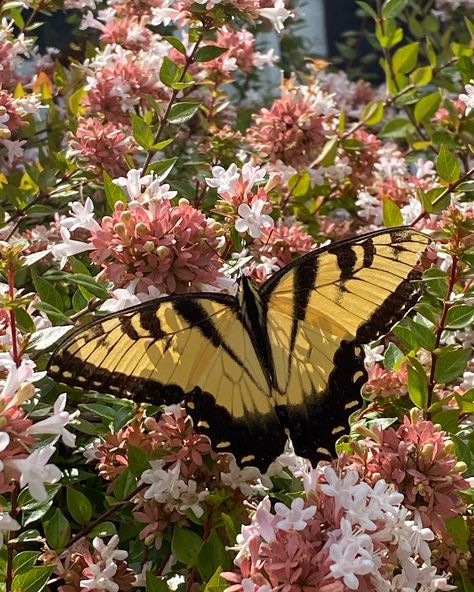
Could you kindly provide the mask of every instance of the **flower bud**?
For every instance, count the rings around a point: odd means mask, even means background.
[[[129,222],[132,216],[131,212],[127,210],[122,212],[120,218],[123,223],[126,224]]]
[[[454,467],[454,471],[460,474],[461,474],[467,471],[467,467],[466,463],[462,461],[458,461]]]
[[[180,198],[178,203],[179,203],[180,206],[185,206],[190,205],[190,201],[185,198]]]
[[[143,236],[149,233],[149,230],[147,226],[144,222],[139,222],[135,227],[135,231],[138,236]]]
[[[0,131],[0,139],[9,139],[11,136],[11,131],[7,128],[1,128]]]
[[[454,454],[455,450],[455,446],[453,441],[448,439],[446,441],[445,439],[444,446],[445,452],[448,454]]]
[[[159,259],[163,259],[167,257],[169,255],[170,251],[170,250],[167,246],[163,245],[161,245],[157,247],[156,252],[158,256]]]
[[[124,224],[122,223],[118,223],[114,225],[113,229],[116,234],[120,237],[123,238],[126,234],[126,229]]]
[[[434,445],[430,442],[426,442],[423,446],[421,450],[421,455],[423,459],[427,462],[431,462],[433,459],[434,449],[435,451]]]
[[[154,241],[146,241],[144,244],[144,250],[147,252],[151,252],[154,250],[155,244],[152,242]]]

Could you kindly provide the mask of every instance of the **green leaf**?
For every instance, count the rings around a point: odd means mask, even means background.
[[[59,311],[64,312],[64,307],[63,300],[61,296],[58,291],[54,288],[52,284],[45,279],[39,276],[33,268],[31,272],[33,283],[38,294],[43,304],[44,303],[49,304]]]
[[[361,113],[360,120],[367,125],[371,126],[376,125],[382,121],[384,114],[384,105],[382,100],[370,102],[365,106]]]
[[[181,70],[178,65],[177,65],[166,56],[164,56],[162,64],[160,70],[160,80],[165,86],[170,87],[174,83],[179,81],[181,74]]]
[[[414,130],[413,124],[407,119],[401,118],[395,118],[387,123],[379,134],[383,137],[396,138],[405,138],[407,135],[407,133],[412,133]]]
[[[167,584],[166,580],[163,579],[156,576],[151,570],[146,573],[146,592],[169,592],[170,589]]]
[[[388,197],[386,195],[383,199],[383,216],[384,226],[388,228],[395,227],[403,225],[403,218],[399,206]]]
[[[470,34],[472,40],[474,40],[474,23],[466,16],[464,16],[464,20],[467,28]]]
[[[72,517],[78,524],[83,525],[87,524],[91,520],[93,513],[92,505],[87,496],[71,487],[67,487],[67,507],[69,512]]]
[[[448,532],[451,536],[454,542],[456,548],[465,553],[469,553],[469,530],[466,516],[456,516],[458,517],[450,518],[446,519],[446,525]]]
[[[127,449],[128,453],[128,465],[132,474],[136,477],[140,477],[144,471],[150,468],[150,464],[149,457],[148,453],[143,449],[138,447],[133,446],[129,444]]]
[[[59,508],[56,508],[52,516],[47,520],[43,521],[45,533],[48,544],[52,549],[56,550],[64,548],[71,536],[71,530],[70,525],[63,513]]]
[[[410,76],[410,80],[413,85],[417,87],[426,86],[431,82],[433,74],[433,70],[431,66],[426,66],[424,67],[420,67],[416,69],[412,72]]]
[[[474,307],[467,305],[452,306],[448,311],[445,324],[447,328],[454,329],[460,329],[468,326],[474,324]]]
[[[90,403],[86,404],[80,404],[79,407],[109,421],[111,421],[115,418],[116,410],[113,406],[109,406],[97,403]]]
[[[58,309],[51,305],[45,302],[38,302],[34,304],[34,308],[39,311],[45,312],[49,318],[53,323],[64,324],[70,324],[71,322],[70,318],[68,317]]]
[[[393,69],[396,74],[401,73],[409,73],[415,68],[418,58],[419,46],[419,42],[413,42],[397,49],[394,54],[392,60]]]
[[[194,56],[194,61],[199,62],[207,62],[213,60],[217,58],[224,53],[229,51],[229,48],[221,47],[213,45],[207,45],[209,46],[200,47],[196,52]]]
[[[106,199],[111,211],[114,211],[116,203],[120,201],[127,204],[127,199],[124,190],[118,185],[114,183],[108,173],[104,171],[103,174],[104,188]]]
[[[435,374],[434,372],[435,383],[444,384],[454,381],[462,376],[467,363],[471,356],[471,349],[457,349],[445,351],[436,359]]]
[[[169,123],[176,124],[184,123],[193,117],[198,110],[201,103],[195,102],[180,102],[182,103],[177,103],[172,106],[169,114],[168,121]]]
[[[96,537],[101,537],[101,538],[115,535],[117,532],[115,525],[109,521],[105,521],[96,526],[92,529],[88,535],[88,538],[92,539]]]
[[[339,144],[338,138],[334,138],[327,141],[323,147],[321,152],[316,160],[316,164],[319,164],[325,167],[331,166],[333,164],[336,157]]]
[[[436,338],[435,333],[433,327],[429,327],[423,324],[412,319],[406,319],[406,323],[408,327],[414,336],[418,344],[425,349],[429,351],[433,351],[436,346]]]
[[[460,413],[458,409],[448,409],[448,410],[437,412],[433,417],[433,422],[440,424],[442,429],[450,434],[454,434],[459,431],[459,417]]]
[[[441,178],[446,182],[450,183],[458,179],[461,173],[461,168],[457,159],[448,149],[444,144],[440,148],[436,163],[436,169]]]
[[[164,36],[163,39],[167,41],[171,45],[178,51],[183,55],[186,56],[186,49],[183,43],[177,38],[173,36]]]
[[[421,409],[426,409],[428,401],[428,381],[426,373],[423,367],[417,359],[409,355],[408,360],[408,390],[409,396],[414,405]]]
[[[71,275],[71,280],[83,287],[89,292],[93,295],[100,299],[104,299],[104,300],[109,298],[109,293],[104,284],[100,284],[96,282],[95,278],[79,273]]]
[[[445,272],[438,268],[432,268],[425,271],[423,275],[424,284],[428,293],[440,299],[445,300],[448,295],[448,281],[447,276]]]
[[[40,553],[36,551],[23,551],[16,554],[13,559],[13,571],[15,575],[17,574],[26,572],[32,568],[35,564],[37,560],[40,555]]]
[[[199,553],[202,546],[202,539],[199,535],[188,529],[184,528],[175,528],[173,534],[171,546],[173,555],[182,563],[188,567],[191,567],[196,565]]]
[[[54,570],[54,567],[46,566],[37,566],[39,567],[34,567],[28,571],[17,575],[13,578],[12,587],[12,592],[41,592],[45,587]]]
[[[439,91],[436,91],[427,95],[423,96],[415,106],[414,112],[414,116],[417,123],[419,123],[430,118],[435,114],[439,107],[442,99],[441,95]]]
[[[308,193],[311,187],[311,179],[309,173],[305,171],[306,172],[297,173],[290,178],[288,184],[288,189],[291,195],[295,197],[305,197]]]
[[[81,109],[81,103],[82,99],[86,93],[85,88],[80,88],[71,95],[68,102],[69,109],[72,115],[77,116]]]
[[[382,10],[382,14],[384,18],[393,18],[398,16],[403,11],[407,4],[409,0],[386,0],[383,5]]]
[[[215,530],[213,530],[208,538],[203,544],[198,557],[197,567],[201,576],[204,581],[209,580],[218,568],[222,568],[226,570],[230,569],[231,565],[230,557],[226,550],[225,546],[219,537]]]
[[[131,113],[132,131],[134,138],[140,146],[147,150],[153,146],[154,142],[154,135],[150,125],[144,121],[145,120],[134,113]]]
[[[383,361],[385,369],[398,370],[402,361],[405,357],[403,353],[394,343],[390,342],[384,354],[384,359]]]
[[[128,467],[115,479],[113,489],[114,494],[116,498],[120,501],[124,500],[133,492],[137,485],[136,479]]]
[[[358,0],[357,0],[357,4],[370,16],[376,21],[378,17],[376,12],[372,6],[366,2]]]
[[[157,180],[160,182],[167,178],[167,177],[173,168],[177,160],[177,156],[172,158],[163,160],[153,163],[148,167],[150,171],[154,172]]]

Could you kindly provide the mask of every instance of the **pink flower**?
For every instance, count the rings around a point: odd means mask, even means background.
[[[141,49],[147,49],[151,44],[153,40],[153,34],[146,26],[146,18],[129,17],[121,19],[115,19],[105,24],[101,34],[100,39],[104,43],[121,45],[123,48],[138,51]]]
[[[281,222],[277,222],[272,228],[268,229],[263,228],[261,231],[261,237],[255,240],[252,246],[252,250],[257,254],[274,257],[276,257],[279,266],[283,267],[296,257],[312,250],[315,246],[314,239],[307,233],[303,227],[297,224],[287,225]]]
[[[105,123],[93,117],[79,120],[79,125],[70,143],[74,156],[88,165],[100,176],[104,170],[112,177],[117,177],[125,174],[129,168],[124,156],[133,154],[135,150],[132,139],[123,131],[122,126],[118,126],[113,123]]]
[[[176,207],[166,200],[161,202],[151,202],[148,208],[142,206],[128,207],[119,202],[116,207],[112,217],[103,217],[101,230],[92,232],[91,241],[96,250],[90,254],[92,260],[103,267],[105,276],[117,286],[127,285],[135,279],[139,279],[136,289],[140,292],[147,292],[149,287],[154,286],[162,293],[178,293],[198,291],[201,284],[213,284],[220,275],[219,270],[221,263],[217,254],[219,225],[183,201]]]
[[[316,111],[308,100],[289,96],[276,100],[270,109],[262,109],[255,117],[255,123],[249,129],[247,133],[247,140],[250,146],[260,158],[268,158],[273,162],[280,160],[285,164],[295,166],[303,164],[309,165],[320,150],[325,140],[324,124],[326,117],[321,115]]]

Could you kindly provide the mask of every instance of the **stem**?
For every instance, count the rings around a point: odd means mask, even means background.
[[[443,200],[447,195],[453,191],[463,182],[471,178],[474,174],[474,167],[463,174],[460,178],[453,182],[449,184],[443,192],[433,201],[432,206],[435,206]],[[427,213],[428,212],[424,211],[410,224],[413,226],[417,223],[424,218]]]
[[[436,332],[436,338],[434,350],[431,354],[431,367],[429,381],[428,391],[427,410],[431,407],[435,382],[435,371],[437,359],[436,349],[439,347],[441,340],[442,334],[445,328],[446,319],[449,309],[452,304],[450,297],[457,279],[458,261],[457,256],[453,254],[452,257],[452,263],[449,281],[447,298],[444,303],[442,314],[439,321]]]
[[[180,90],[176,89],[173,89],[164,113],[162,117],[157,131],[154,138],[154,144],[158,143],[167,124],[168,116]],[[204,32],[202,30],[190,54],[186,56],[185,63],[178,82],[183,82],[183,81],[188,70],[194,61],[194,57],[204,36]],[[154,153],[153,150],[148,150],[143,166],[143,175],[147,174],[147,170],[149,166]]]
[[[85,536],[95,528],[99,524],[106,518],[110,516],[119,510],[125,507],[134,497],[148,486],[146,483],[143,483],[130,493],[125,500],[113,505],[104,512],[97,518],[84,527],[80,532],[72,537],[66,545],[65,548],[68,549],[79,540]]]
[[[9,311],[12,346],[12,356],[16,366],[19,367],[20,365],[20,356],[18,350],[17,338],[16,321],[16,310],[12,307]],[[13,304],[14,297],[15,293],[14,280],[14,270],[12,266],[12,262],[10,261],[7,274],[8,276],[8,288],[10,303]]]
[[[203,543],[208,539],[212,529],[213,515],[213,509],[209,515],[208,519],[205,526],[202,539],[203,539]],[[186,592],[191,592],[197,572],[197,566],[193,566],[189,579],[186,585]]]
[[[14,547],[9,540],[7,543],[7,564],[6,573],[5,588],[5,592],[11,592],[12,583],[13,579],[13,567],[14,551]],[[11,499],[11,510],[10,514],[12,518],[16,519],[19,512],[17,503],[18,497],[18,485],[19,484],[15,483],[14,488],[12,492]],[[12,536],[10,533],[9,538],[10,540]]]

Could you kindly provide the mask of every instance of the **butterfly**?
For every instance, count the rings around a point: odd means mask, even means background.
[[[232,452],[241,466],[254,465],[263,470],[282,452],[289,434],[296,453],[315,463],[334,455],[337,440],[348,432],[349,416],[362,405],[361,388],[367,379],[362,345],[381,337],[413,307],[419,297],[419,260],[431,240],[408,226],[373,232],[336,242],[297,258],[273,275],[259,288],[247,277],[242,277],[237,296],[217,293],[195,293],[164,297],[97,319],[72,333],[55,351],[48,364],[48,374],[57,380],[72,386],[159,405],[183,403],[197,431],[208,435],[216,451]]]

